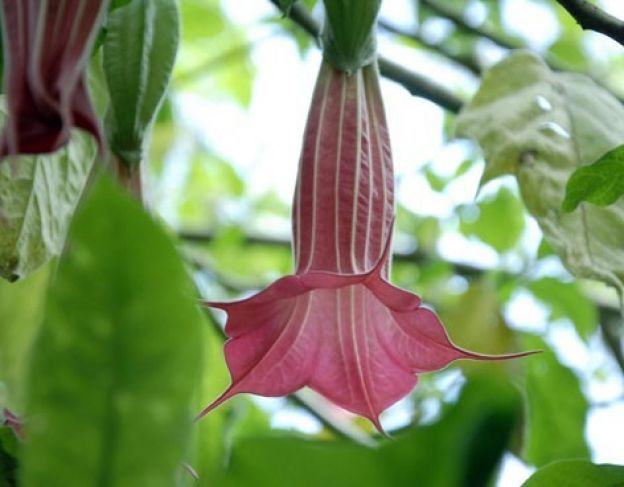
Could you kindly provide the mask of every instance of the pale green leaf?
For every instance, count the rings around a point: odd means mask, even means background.
[[[64,243],[68,225],[82,192],[97,150],[94,141],[84,133],[74,132],[69,142],[55,153],[32,156],[21,156],[0,161],[0,276],[11,281],[24,277],[38,268],[52,257],[60,253]],[[6,114],[3,101],[0,110],[1,126],[4,122]]]
[[[103,64],[110,95],[110,113],[107,123],[108,139],[112,149],[126,164],[135,165],[141,161],[144,143],[150,126],[157,112],[170,80],[179,40],[180,18],[176,0],[133,0],[129,3],[110,12],[107,23],[107,33],[103,47]]]
[[[624,467],[620,465],[600,464],[593,464],[588,461],[578,460],[566,460],[553,463],[539,470],[534,474],[524,483],[522,487],[551,487],[555,486],[576,487],[616,487],[624,485]]]
[[[580,336],[587,341],[591,335],[595,330],[598,323],[598,315],[595,304],[585,297],[576,282],[564,282],[552,277],[545,277],[538,280],[533,281],[528,284],[529,290],[539,299],[545,304],[550,307],[551,312],[550,319],[555,320],[561,318],[567,318],[571,320]]]
[[[567,458],[589,458],[589,451],[584,436],[584,430],[588,406],[587,400],[581,390],[579,380],[572,371],[560,364],[553,352],[549,350],[546,344],[536,337],[527,337],[525,347],[544,352],[526,359],[527,374],[526,385],[526,394],[528,409],[526,421],[527,436],[524,447],[524,456],[527,461],[537,466],[541,466],[558,459]]]
[[[504,174],[513,174],[517,177],[522,197],[528,210],[537,220],[545,236],[568,269],[577,276],[598,279],[622,291],[624,276],[624,248],[620,236],[624,234],[624,201],[604,208],[587,205],[570,215],[561,210],[566,184],[570,176],[578,167],[592,162],[609,150],[621,144],[624,139],[624,108],[616,98],[588,78],[578,74],[552,72],[545,63],[532,53],[521,51],[513,54],[487,72],[477,93],[458,118],[457,134],[477,139],[487,159],[483,182]]]
[[[620,146],[605,154],[592,164],[578,169],[571,176],[566,186],[566,192],[562,207],[564,211],[574,211],[583,200],[585,200],[600,206],[610,205],[619,199],[624,193],[624,146]]]
[[[26,368],[29,349],[36,334],[43,315],[43,308],[50,266],[45,266],[25,279],[14,283],[0,281],[0,410],[5,406],[18,414],[22,412],[22,398],[24,374]]]
[[[479,215],[474,221],[462,219],[460,225],[462,233],[475,236],[498,251],[503,252],[512,249],[517,243],[521,236],[525,226],[524,211],[522,205],[514,194],[508,188],[502,188],[492,197],[484,199],[478,203]]]
[[[21,487],[158,486],[171,487],[175,483],[188,450],[193,415],[192,400],[200,375],[200,317],[193,286],[169,237],[130,196],[107,180],[100,179],[75,218],[71,229],[68,250],[61,260],[47,300],[45,317],[33,353],[27,388],[27,441],[21,455]]]

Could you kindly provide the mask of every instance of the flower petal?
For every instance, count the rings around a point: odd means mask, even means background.
[[[67,142],[72,127],[76,126],[90,132],[102,147],[101,129],[87,93],[84,78],[91,45],[107,3],[105,0],[49,0],[45,2],[37,0],[1,0],[6,61],[5,70],[5,90],[7,94],[9,114],[4,132],[0,141],[0,156],[28,153],[53,152]]]

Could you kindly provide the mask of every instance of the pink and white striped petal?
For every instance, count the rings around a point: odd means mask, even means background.
[[[54,151],[67,142],[72,128],[77,127],[90,132],[102,147],[103,141],[99,122],[93,108],[86,88],[85,71],[92,44],[108,1],[102,0],[0,0],[2,11],[5,52],[5,91],[7,95],[8,118],[0,143],[0,156],[28,153],[42,153]]]
[[[235,394],[248,392],[266,396],[283,396],[307,385],[343,408],[370,419],[381,433],[380,413],[410,392],[417,382],[417,374],[441,369],[457,359],[497,360],[519,357],[527,353],[490,357],[466,351],[452,344],[436,314],[422,306],[418,296],[389,284],[390,245],[394,216],[394,185],[390,147],[376,65],[367,66],[350,76],[323,63],[317,82],[305,132],[293,207],[293,231],[296,274],[282,278],[251,298],[229,303],[205,302],[209,306],[227,311],[225,356],[232,378],[231,386],[199,415],[202,416]]]

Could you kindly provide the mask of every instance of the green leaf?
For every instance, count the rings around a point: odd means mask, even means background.
[[[562,318],[567,318],[571,320],[580,336],[587,341],[595,330],[598,323],[598,314],[595,306],[582,292],[579,288],[578,284],[574,282],[564,282],[552,277],[546,277],[530,282],[527,287],[534,295],[551,309],[550,319],[555,320]]]
[[[49,272],[49,265],[30,275],[27,279],[11,284],[0,280],[0,411],[4,406],[19,413],[22,409],[23,383],[29,349],[36,334],[43,315],[43,310]]]
[[[376,448],[366,447],[343,441],[315,441],[283,436],[248,438],[236,442],[229,462],[221,477],[214,480],[214,485],[227,486],[287,487],[293,485],[293,478],[299,487],[338,486],[378,487],[385,486],[420,485],[430,487],[446,487],[487,485],[506,446],[519,412],[519,397],[511,385],[495,376],[478,377],[467,383],[457,404],[438,422],[432,425],[413,428]]]
[[[157,486],[173,486],[187,450],[192,421],[192,396],[198,384],[200,360],[200,318],[193,286],[169,237],[130,197],[106,179],[100,179],[73,222],[68,250],[62,259],[48,297],[44,322],[34,348],[28,382],[26,433],[28,437],[21,459],[22,487]]]
[[[0,276],[11,281],[25,277],[45,263],[53,256],[60,254],[64,243],[68,226],[83,189],[97,150],[94,141],[84,133],[74,132],[68,144],[54,153],[34,156],[22,156],[0,162],[0,220],[2,227],[0,234]],[[2,99],[0,110],[0,120],[4,123],[6,113]]]
[[[108,139],[113,151],[129,166],[139,164],[143,156],[143,147],[150,126],[156,114],[170,80],[179,40],[180,19],[176,0],[133,0],[129,3],[110,12],[107,23],[107,33],[103,48],[103,65],[109,90],[111,104],[107,125]]]
[[[620,239],[624,232],[624,199],[606,209],[585,204],[578,212],[564,213],[561,208],[567,181],[576,168],[594,161],[605,152],[620,145],[624,139],[624,107],[615,97],[588,78],[578,74],[552,72],[546,64],[532,53],[522,51],[514,53],[487,72],[477,93],[458,118],[457,134],[477,139],[485,155],[486,166],[482,182],[506,174],[513,174],[517,178],[523,200],[528,210],[537,220],[545,236],[568,269],[577,276],[597,279],[617,288],[621,293],[624,289],[624,247]]]
[[[624,193],[624,144],[608,152],[592,164],[578,169],[571,176],[566,186],[566,192],[562,207],[563,211],[569,212],[575,210],[582,201],[587,201],[600,206],[607,206],[618,200]]]
[[[527,370],[526,387],[528,408],[527,427],[524,456],[527,461],[537,466],[541,466],[556,460],[566,458],[589,458],[589,452],[584,435],[585,422],[588,409],[588,403],[580,388],[579,380],[572,371],[560,364],[554,354],[540,338],[527,336],[526,348],[545,351],[526,360]]]
[[[601,464],[593,464],[587,461],[579,460],[568,460],[555,462],[539,470],[535,473],[524,483],[522,487],[550,487],[554,486],[577,487],[615,487],[624,485],[624,467],[619,465]]]
[[[12,487],[17,485],[16,477],[17,475],[17,441],[18,441],[14,432],[11,428],[0,426],[0,485],[3,487]],[[0,410],[0,419],[2,419],[2,414]]]
[[[502,188],[495,196],[478,202],[479,214],[477,219],[473,221],[462,219],[460,225],[462,233],[475,236],[495,249],[499,252],[503,252],[512,249],[517,243],[521,236],[525,226],[524,211],[523,207],[514,194],[508,188]]]

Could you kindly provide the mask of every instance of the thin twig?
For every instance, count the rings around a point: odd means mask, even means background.
[[[585,0],[556,0],[576,21],[584,30],[591,30],[605,35],[616,41],[624,46],[624,22],[621,20],[611,15]]]
[[[383,76],[400,84],[409,91],[412,95],[421,97],[429,100],[435,103],[441,107],[453,113],[458,113],[464,102],[450,91],[444,87],[425,77],[407,69],[400,65],[382,56],[378,56],[378,61],[380,72]],[[320,28],[316,21],[311,17],[305,8],[295,3],[289,11],[289,18],[317,40],[320,34]],[[279,0],[269,0],[279,9]]]
[[[379,27],[388,32],[413,41],[431,51],[439,54],[465,69],[478,76],[482,69],[479,64],[473,56],[466,56],[453,53],[442,45],[430,41],[422,36],[416,31],[412,32],[394,25],[380,18],[378,23]]]
[[[421,0],[421,3],[436,14],[449,20],[464,31],[478,37],[482,37],[487,39],[501,47],[511,50],[522,47],[518,42],[506,36],[500,35],[484,27],[477,27],[472,25],[465,20],[462,14],[455,9],[437,1],[431,0]]]
[[[474,36],[486,39],[502,48],[509,50],[526,49],[527,47],[522,41],[508,36],[502,35],[484,26],[475,26],[466,21],[462,14],[452,7],[450,7],[437,0],[421,0],[422,4],[436,14],[453,22],[461,30]],[[550,67],[556,71],[562,71],[571,70],[570,66],[550,54],[546,53],[545,60]]]

